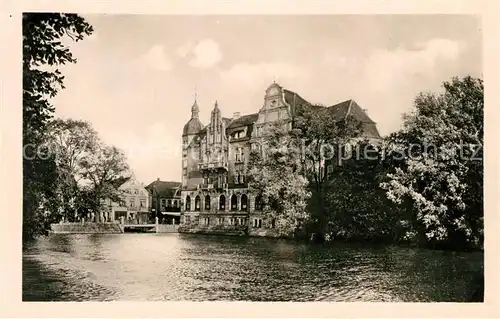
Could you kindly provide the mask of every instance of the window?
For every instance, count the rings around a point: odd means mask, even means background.
[[[130,206],[131,207],[135,207],[136,203],[135,205],[135,200],[136,199],[132,198],[129,200]]]
[[[241,197],[241,210],[243,211],[247,211],[248,209],[247,205],[248,201],[247,195],[245,194],[244,193]]]
[[[140,194],[139,193],[138,189],[134,189],[134,194],[136,195]]]
[[[224,218],[218,218],[218,225],[223,225],[224,223]]]
[[[140,206],[142,207],[146,207],[146,200],[145,199],[141,199],[140,202]]]
[[[208,196],[205,196],[205,210],[209,211],[211,207],[211,201],[210,196],[206,195]]]
[[[225,210],[225,202],[226,200],[224,195],[221,195],[219,199],[219,210]]]
[[[184,218],[186,223],[190,223],[191,221],[190,216],[185,216]]]
[[[255,198],[255,210],[260,211],[262,210],[262,197],[263,196],[259,195]]]
[[[231,198],[231,210],[237,210],[237,197],[236,195],[232,195]]]
[[[199,196],[196,196],[195,201],[195,210],[198,211],[200,210],[200,201],[201,201]]]
[[[183,175],[186,176],[187,176],[187,168],[183,168]]]
[[[161,206],[164,207],[165,207],[166,203],[165,199],[161,199]]]
[[[253,227],[256,228],[261,228],[262,226],[262,219],[258,218],[254,218],[256,219],[253,219]]]
[[[272,219],[271,222],[271,228],[275,228],[275,219]]]
[[[185,205],[185,209],[186,211],[190,211],[191,209],[191,201],[190,196],[187,196],[186,199]]]
[[[172,205],[171,200],[167,200],[167,206],[171,207],[170,206]]]

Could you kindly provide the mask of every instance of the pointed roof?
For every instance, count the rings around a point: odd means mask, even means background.
[[[332,111],[335,118],[339,120],[347,118],[347,116],[352,116],[359,121],[363,123],[367,123],[376,124],[366,113],[354,100],[350,99],[328,107]]]
[[[203,127],[203,125],[199,119],[199,107],[197,103],[196,96],[193,104],[191,108],[191,114],[192,112],[191,118],[185,125],[183,129],[183,136],[188,135],[193,135],[199,133]]]
[[[197,103],[196,98],[191,108],[192,116],[194,116],[194,112],[195,113],[199,112],[199,107]],[[198,115],[197,113],[196,115]]]
[[[181,187],[181,183],[180,182],[170,181],[162,181],[158,179],[157,180],[152,182],[146,186],[145,185],[146,190],[151,193],[154,192],[155,197],[156,195],[160,197],[170,198],[174,197],[177,190]]]

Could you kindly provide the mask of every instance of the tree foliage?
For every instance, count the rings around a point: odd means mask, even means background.
[[[58,178],[54,154],[49,154],[41,149],[47,135],[47,125],[53,117],[54,108],[50,101],[63,86],[64,77],[56,67],[63,64],[76,62],[68,47],[63,44],[63,39],[66,35],[76,41],[81,40],[86,35],[91,35],[92,27],[80,16],[73,14],[45,13],[24,13],[22,23],[23,45],[23,208],[23,239],[30,239],[38,234],[43,233],[52,219],[58,218],[59,210],[55,201],[50,200],[54,195]]]
[[[388,162],[384,157],[383,148],[379,145],[374,145],[368,141],[363,140],[356,143],[350,152],[354,153],[330,174],[326,187],[326,197],[325,202],[328,207],[329,239],[382,241],[387,242],[400,242],[406,240],[405,234],[412,231],[411,209],[406,205],[392,203],[385,195],[385,191],[378,185],[391,168],[392,163]]]
[[[277,122],[267,127],[260,149],[251,152],[249,160],[249,184],[252,192],[261,196],[263,205],[263,209],[266,219],[275,221],[275,228],[278,234],[285,237],[293,236],[300,225],[308,220],[309,216],[306,208],[310,193],[307,188],[308,181],[302,174],[300,155],[301,149],[297,139],[291,136],[285,128],[285,123]]]
[[[482,80],[469,77],[461,78],[453,78],[451,82],[444,82],[444,94],[421,93],[415,100],[415,111],[405,116],[403,129],[388,138],[388,148],[392,154],[398,154],[402,159],[402,165],[394,168],[381,185],[387,192],[388,198],[397,203],[406,198],[411,198],[418,222],[423,224],[428,240],[440,242],[460,240],[467,243],[481,244],[483,236],[482,228],[483,204],[482,192],[483,188],[483,113],[484,105],[483,98],[484,90]]]
[[[113,146],[108,146],[102,143],[97,143],[93,149],[93,153],[83,158],[80,164],[82,168],[82,177],[85,183],[82,189],[87,197],[87,209],[91,212],[101,212],[105,208],[103,205],[106,200],[111,200],[117,202],[121,200],[121,193],[118,188],[120,182],[130,178],[129,169],[124,153],[119,149]]]
[[[326,169],[327,163],[337,163],[342,155],[341,153],[345,146],[350,143],[362,133],[362,124],[352,116],[339,119],[331,109],[318,105],[302,105],[298,110],[297,115],[294,120],[292,135],[298,138],[302,143],[301,161],[302,161],[303,174],[309,180],[311,188],[314,192],[308,207],[313,216],[312,220],[316,225],[312,227],[320,232],[324,232],[329,222],[329,214],[324,192],[328,176]]]

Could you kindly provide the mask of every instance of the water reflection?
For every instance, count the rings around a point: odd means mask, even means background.
[[[62,301],[113,300],[235,300],[258,301],[467,301],[470,295],[470,280],[482,265],[482,253],[450,253],[394,247],[365,247],[358,245],[315,246],[271,239],[173,234],[123,234],[119,235],[56,235],[40,240],[25,249],[23,256],[23,300],[58,300]]]

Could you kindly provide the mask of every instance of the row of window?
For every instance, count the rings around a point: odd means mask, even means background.
[[[167,199],[169,200],[161,199],[161,203],[160,201],[162,207],[166,206],[171,207],[180,207],[180,200],[173,200]]]
[[[248,198],[246,194],[242,194],[240,200],[240,211],[248,211]],[[230,199],[230,210],[234,211],[238,210],[238,200],[236,195],[232,195]],[[219,200],[218,209],[221,210],[226,210],[226,198],[224,195],[220,195],[218,199]],[[204,199],[204,210],[211,210],[212,205],[210,196],[206,195]],[[194,211],[201,211],[201,196],[195,196]],[[254,203],[255,205],[255,210],[262,210],[262,201],[261,196],[257,196]],[[187,195],[185,205],[185,211],[191,211],[191,197]]]
[[[136,207],[136,199],[134,198],[130,198],[129,201],[129,207]],[[140,199],[139,203],[139,207],[146,207],[146,200],[144,199]],[[120,206],[124,207],[126,206],[126,202],[125,201],[121,201],[120,204]]]
[[[138,195],[140,194],[139,189],[125,189],[124,192],[128,194]]]
[[[204,217],[202,220],[202,225],[219,225],[242,226],[247,226],[248,218],[242,217],[232,217],[228,218],[220,217],[213,219],[209,217]],[[260,218],[252,218],[252,228],[263,228],[263,220]],[[191,216],[184,216],[184,222],[188,224],[194,223],[195,224],[199,224],[199,216],[194,216],[193,220],[191,220]],[[269,227],[275,228],[275,221],[271,220]]]

